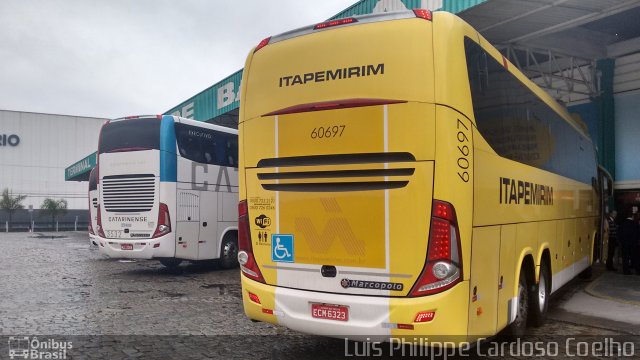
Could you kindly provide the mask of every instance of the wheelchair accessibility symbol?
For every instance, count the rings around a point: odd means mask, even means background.
[[[272,261],[277,262],[294,262],[294,246],[293,248],[294,239],[293,235],[289,234],[272,234],[271,245],[272,243]]]

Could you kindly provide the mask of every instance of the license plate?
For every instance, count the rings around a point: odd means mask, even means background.
[[[133,244],[121,244],[121,250],[133,250]]]
[[[341,321],[348,321],[348,307],[339,305],[324,304],[312,303],[311,310],[312,317],[315,318],[332,320]]]

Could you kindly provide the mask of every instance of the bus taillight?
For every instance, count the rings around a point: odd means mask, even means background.
[[[97,234],[99,237],[106,238],[102,225],[101,216],[101,205],[98,205],[97,210],[97,224],[96,226]]]
[[[171,222],[168,207],[165,203],[160,203],[159,208],[158,221],[156,229],[152,237],[155,238],[165,235],[171,232]]]
[[[449,203],[434,199],[427,256],[427,260],[421,275],[411,291],[410,296],[418,296],[429,295],[441,292],[452,287],[462,280],[461,244],[460,241],[456,215],[454,207]]]
[[[239,249],[238,256],[238,260],[243,274],[253,280],[264,283],[265,281],[257,264],[253,253],[251,241],[250,227],[248,219],[248,209],[246,200],[239,201],[238,210],[239,214],[238,223],[238,243]]]
[[[271,39],[271,37],[266,37],[268,38],[263,39],[256,47],[254,51],[254,53],[256,52],[267,45],[268,45]]]
[[[344,25],[352,24],[358,22],[358,20],[354,18],[342,18],[344,19],[333,20],[321,23],[316,24],[313,29],[316,30],[324,29],[337,26]]]
[[[432,12],[428,10],[422,9],[414,9],[413,11],[416,17],[419,18],[421,18],[430,21],[432,20]]]

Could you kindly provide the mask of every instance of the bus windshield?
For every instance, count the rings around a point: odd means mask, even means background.
[[[99,154],[112,152],[156,149],[160,149],[160,129],[161,121],[155,118],[148,118],[146,119],[135,119],[110,122],[103,127],[99,144]]]

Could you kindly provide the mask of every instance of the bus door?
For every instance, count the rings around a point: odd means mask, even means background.
[[[177,211],[176,247],[175,258],[197,260],[198,256],[200,231],[200,214],[201,192],[192,190],[185,190],[179,189],[177,193]]]

